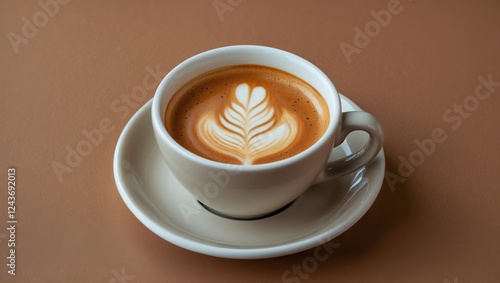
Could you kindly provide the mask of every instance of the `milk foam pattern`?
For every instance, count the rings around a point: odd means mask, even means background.
[[[285,150],[296,138],[298,131],[298,122],[296,116],[284,109],[278,111],[273,104],[269,94],[264,87],[258,86],[252,89],[245,82],[238,86],[221,113],[208,112],[198,120],[199,139],[207,146],[216,151],[236,158],[243,164],[253,164],[255,160]]]

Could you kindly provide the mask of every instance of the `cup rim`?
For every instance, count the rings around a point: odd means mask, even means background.
[[[283,167],[297,162],[304,159],[312,153],[320,149],[330,140],[335,139],[334,135],[340,124],[341,110],[340,97],[335,87],[330,79],[324,72],[311,62],[293,53],[272,47],[257,45],[229,45],[205,51],[190,57],[173,68],[162,80],[156,90],[153,99],[151,114],[152,116],[153,128],[159,138],[164,142],[175,148],[178,153],[193,162],[220,170],[227,170],[229,165],[239,171],[254,171],[271,169],[279,167]],[[217,56],[229,51],[237,51],[244,52],[251,50],[257,50],[263,52],[273,52],[282,56],[288,56],[301,64],[307,65],[309,69],[313,70],[320,79],[330,91],[328,94],[320,93],[325,99],[327,103],[330,118],[328,127],[320,138],[308,148],[297,154],[284,159],[266,163],[258,164],[229,164],[211,160],[193,153],[175,141],[167,131],[163,121],[161,105],[162,97],[167,94],[164,90],[174,79],[173,77],[178,73],[194,63],[208,56]],[[326,95],[331,95],[332,103],[329,103]],[[330,142],[330,147],[334,146],[333,142]],[[305,81],[309,83],[306,79],[300,78]],[[269,64],[270,67],[277,68]]]

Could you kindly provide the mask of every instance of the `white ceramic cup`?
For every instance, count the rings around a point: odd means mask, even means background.
[[[280,209],[293,201],[306,191],[313,184],[327,181],[352,172],[367,164],[376,156],[382,147],[383,133],[376,118],[367,112],[362,111],[342,113],[339,95],[331,81],[319,68],[302,58],[288,52],[273,48],[260,46],[243,45],[218,48],[194,56],[181,63],[167,74],[160,84],[154,96],[152,108],[152,120],[155,136],[160,150],[171,172],[194,197],[212,211],[232,218],[251,219],[262,217]],[[179,88],[192,79],[206,72],[223,67],[243,64],[253,64],[273,67],[295,75],[312,85],[325,98],[330,116],[328,128],[319,140],[303,152],[283,160],[258,165],[232,165],[209,160],[190,152],[175,141],[166,130],[164,120],[167,105],[174,94]],[[341,144],[349,133],[357,130],[364,130],[371,136],[369,141],[359,152],[340,160],[328,160],[332,148]]]

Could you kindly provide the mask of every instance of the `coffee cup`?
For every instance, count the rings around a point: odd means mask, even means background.
[[[371,161],[380,151],[383,141],[382,129],[374,116],[364,111],[342,112],[339,94],[330,79],[317,67],[303,58],[288,52],[270,47],[247,45],[223,47],[203,52],[182,62],[167,74],[156,91],[152,106],[152,124],[158,147],[172,174],[205,208],[219,215],[236,219],[257,219],[283,209],[306,191],[311,185],[335,179],[357,170]],[[362,149],[350,156],[337,160],[329,160],[330,152],[344,141],[348,134],[359,130],[367,132],[371,138]]]

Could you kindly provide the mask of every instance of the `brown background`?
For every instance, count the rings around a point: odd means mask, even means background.
[[[355,46],[356,26],[362,29],[374,19],[370,12],[386,9],[390,0],[364,1],[281,1],[219,0],[232,9],[219,14],[211,1],[88,1],[74,0],[58,5],[58,11],[45,22],[38,1],[7,1],[0,3],[0,82],[2,134],[0,141],[0,282],[281,282],[283,273],[314,254],[312,250],[280,258],[261,260],[239,260],[221,259],[186,251],[159,238],[142,225],[127,208],[117,192],[112,173],[112,159],[117,138],[133,113],[153,96],[154,90],[121,117],[111,110],[111,105],[142,83],[147,67],[166,72],[188,57],[211,48],[236,44],[257,44],[277,47],[300,55],[316,64],[330,76],[340,91],[380,119],[386,132],[385,151],[388,171],[397,176],[401,158],[407,159],[418,147],[415,142],[430,138],[433,130],[440,127],[447,136],[413,173],[391,185],[386,180],[374,205],[356,225],[333,241],[342,245],[301,282],[500,282],[500,145],[500,86],[491,87],[491,96],[463,114],[460,125],[444,119],[442,115],[460,116],[451,112],[455,104],[471,103],[480,76],[500,83],[500,2],[495,0],[465,0],[445,1],[401,0],[399,14],[393,14],[387,26],[371,32],[370,41],[350,56],[345,56],[339,47],[342,42]],[[52,167],[53,162],[65,163],[66,146],[74,148],[84,137],[81,131],[95,129],[104,118],[110,119],[114,127],[81,163],[59,181]],[[16,167],[17,189],[16,276],[7,275],[7,167]],[[22,37],[23,16],[32,23],[36,14],[40,28],[17,46],[9,41],[10,32]]]

